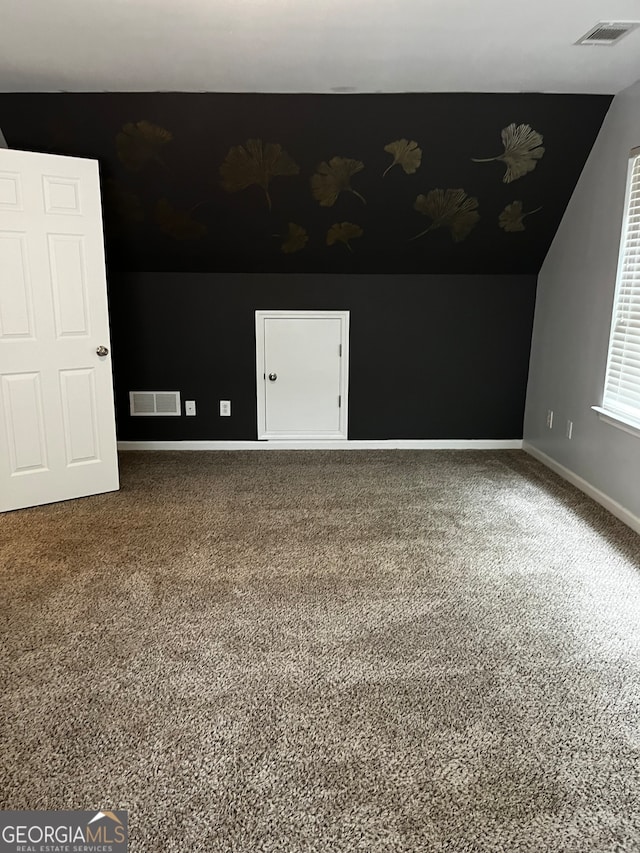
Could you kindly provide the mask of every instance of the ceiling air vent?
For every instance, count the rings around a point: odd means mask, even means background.
[[[630,22],[619,22],[601,21],[583,36],[576,44],[581,45],[591,45],[610,46],[616,44],[626,35],[640,26],[640,21]]]
[[[130,414],[133,416],[181,416],[181,411],[180,392],[150,391],[135,391],[129,393],[130,405]]]

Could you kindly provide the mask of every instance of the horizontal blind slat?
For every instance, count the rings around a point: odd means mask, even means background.
[[[618,385],[611,384],[613,385],[607,385],[605,395],[608,398],[624,402],[629,405],[640,407],[640,393],[634,393],[634,390]]]

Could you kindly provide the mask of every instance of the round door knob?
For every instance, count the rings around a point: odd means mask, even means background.
[[[272,381],[276,381],[277,379],[277,374],[275,373],[270,373],[268,376],[269,380]]]
[[[99,345],[96,350],[96,354],[101,357],[104,357],[108,355],[109,351],[105,346]]]

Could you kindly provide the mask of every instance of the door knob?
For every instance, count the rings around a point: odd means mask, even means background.
[[[96,350],[96,354],[101,357],[104,357],[108,355],[109,351],[105,346],[101,345],[99,346],[98,346]]]
[[[268,376],[269,380],[272,381],[272,382],[277,380],[277,374],[275,373],[270,373]]]

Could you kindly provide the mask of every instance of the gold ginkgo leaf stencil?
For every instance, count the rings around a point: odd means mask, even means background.
[[[525,230],[524,222],[524,218],[540,211],[543,207],[539,207],[531,211],[523,212],[523,203],[520,201],[515,201],[506,206],[499,216],[498,221],[499,227],[506,232],[521,232]]]
[[[146,120],[142,120],[135,123],[131,122],[124,125],[122,129],[116,136],[116,148],[119,159],[128,170],[139,171],[148,163],[154,161],[163,164],[160,154],[161,149],[174,138],[171,132]]]
[[[327,207],[333,206],[341,192],[349,192],[356,196],[366,205],[366,200],[362,195],[351,187],[351,177],[364,169],[364,164],[360,161],[354,159],[339,157],[333,157],[328,163],[324,161],[319,164],[315,173],[311,178],[311,188],[313,197],[319,202],[320,206]]]
[[[161,198],[155,205],[155,220],[162,232],[176,240],[191,240],[201,238],[206,232],[206,226],[192,218],[189,212],[177,209],[165,198]]]
[[[385,152],[390,153],[393,158],[392,162],[383,173],[383,178],[395,165],[400,165],[406,174],[414,174],[421,165],[422,151],[417,142],[412,140],[410,141],[404,138],[390,143],[384,147]]]
[[[449,189],[445,190],[439,188],[431,190],[427,195],[418,195],[413,206],[416,211],[432,219],[431,225],[410,240],[414,240],[437,228],[444,227],[449,229],[454,242],[460,242],[468,235],[479,220],[478,201],[475,197],[469,197],[463,189]]]
[[[281,145],[276,143],[263,143],[261,139],[248,139],[243,146],[235,146],[230,149],[219,170],[223,189],[229,192],[241,191],[253,185],[260,187],[265,195],[269,212],[273,208],[269,188],[272,178],[280,176],[290,176],[299,174],[299,167]]]
[[[284,239],[281,248],[281,252],[289,254],[294,253],[305,248],[309,238],[305,228],[293,222],[288,222],[288,232]]]
[[[534,170],[538,162],[544,155],[546,149],[542,146],[543,136],[526,124],[517,125],[513,123],[501,131],[501,136],[504,149],[503,154],[493,157],[479,159],[471,158],[473,162],[481,163],[485,162],[500,161],[504,162],[507,168],[503,179],[503,183],[509,183]]]
[[[350,240],[358,238],[364,234],[363,229],[358,225],[350,222],[334,223],[328,230],[326,240],[327,245],[330,246],[340,242],[344,244],[348,250],[352,252],[353,250],[350,244]]]

